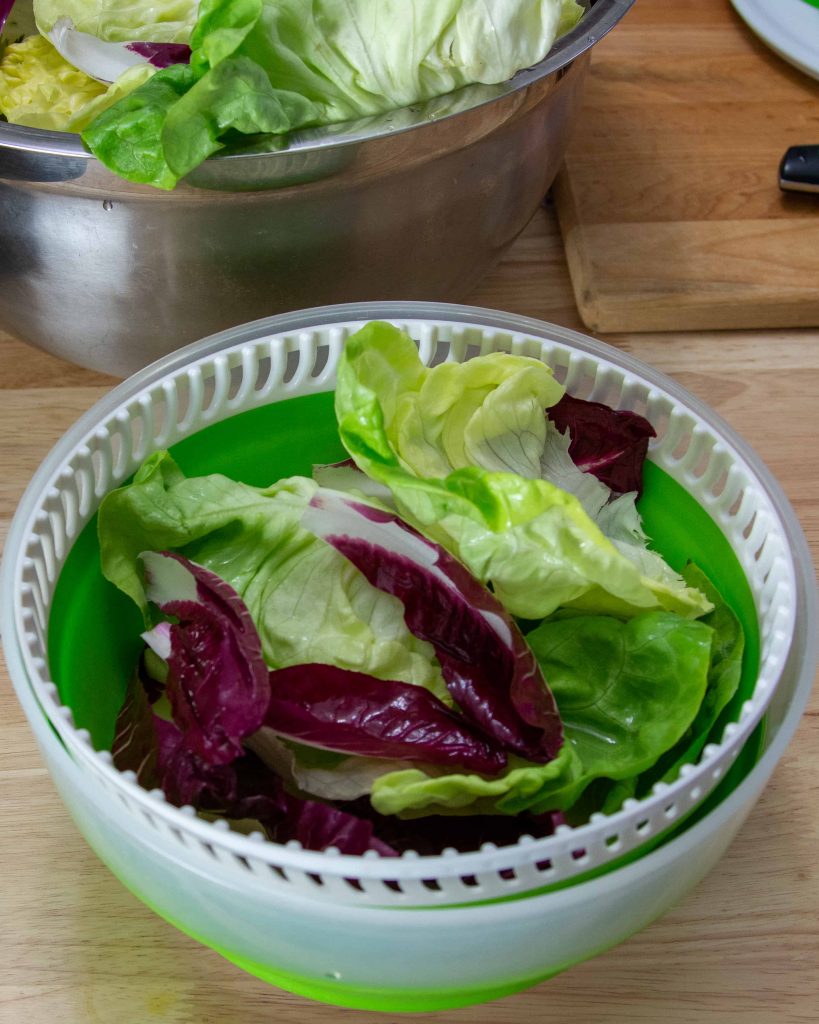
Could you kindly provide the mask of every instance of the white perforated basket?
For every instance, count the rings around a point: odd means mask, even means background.
[[[10,533],[3,568],[3,598],[14,603],[5,618],[5,644],[14,644],[36,701],[79,766],[86,784],[112,801],[177,860],[206,866],[230,886],[264,887],[339,904],[411,907],[476,903],[534,891],[608,865],[656,837],[702,801],[720,781],[764,713],[785,666],[794,637],[799,576],[792,549],[801,534],[778,487],[756,457],[719,418],[671,380],[615,350],[572,331],[500,313],[439,304],[379,303],[324,308],[254,323],[199,342],[151,366],[112,391],[67,433],[43,463],[22,501]],[[337,362],[346,337],[368,319],[390,319],[417,339],[424,362],[455,361],[501,349],[544,359],[573,394],[644,414],[658,430],[649,457],[693,496],[725,534],[748,580],[759,621],[761,656],[757,684],[735,723],[671,784],[658,784],[646,799],[627,801],[621,811],[574,829],[561,827],[554,836],[464,854],[449,850],[438,856],[405,855],[397,859],[304,851],[298,844],[279,845],[199,819],[191,809],[170,806],[159,791],[145,792],[131,774],[115,770],[109,752],[94,750],[88,732],[74,727],[71,710],[62,705],[47,664],[47,629],[54,586],[73,542],[106,493],[129,476],[152,450],[169,446],[207,425],[267,403],[332,389]]]

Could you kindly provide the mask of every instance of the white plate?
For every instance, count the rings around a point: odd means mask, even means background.
[[[753,31],[769,46],[783,58],[807,74],[819,79],[819,8],[807,0],[732,0],[733,7]]]

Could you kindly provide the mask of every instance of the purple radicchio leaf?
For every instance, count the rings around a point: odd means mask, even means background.
[[[235,798],[235,773],[230,765],[210,766],[187,747],[184,733],[172,722],[165,720],[154,712],[153,705],[161,694],[162,688],[145,673],[143,659],[132,677],[116,722],[112,751],[114,765],[121,771],[135,771],[138,783],[146,789],[161,788],[170,802],[178,806],[188,804],[203,810],[215,804],[220,805]]]
[[[184,44],[134,41],[124,42],[103,40],[92,34],[77,30],[69,17],[62,17],[57,19],[46,36],[55,48],[71,65],[101,82],[111,83],[132,67],[149,64],[158,68],[165,68],[174,64],[188,64],[190,57],[190,48]]]
[[[546,410],[546,415],[563,435],[568,429],[570,436],[569,455],[578,468],[593,475],[618,495],[633,491],[642,492],[643,465],[647,454],[649,440],[657,434],[646,418],[627,410],[615,410],[603,404],[579,399],[566,394],[557,403]]]
[[[178,621],[161,625],[144,637],[168,663],[167,693],[176,725],[184,732],[186,747],[211,765],[227,764],[243,753],[242,740],[262,725],[270,696],[268,670],[263,658],[260,638],[248,610],[237,593],[217,575],[177,554],[146,552],[141,555],[146,572],[146,595],[162,612]]]
[[[124,701],[116,720],[111,752],[115,766],[121,771],[133,770],[140,785],[147,789],[153,789],[160,785],[158,762],[158,736],[153,721],[155,717],[151,706],[153,702],[146,689],[143,673],[143,664],[140,658],[140,663],[130,679]]]
[[[173,780],[166,775],[163,779],[166,795],[186,783],[203,783],[192,800],[185,801],[198,808],[234,820],[251,819],[258,821],[271,840],[282,843],[296,839],[306,849],[322,851],[331,846],[336,847],[341,853],[359,855],[371,849],[384,856],[395,856],[395,851],[375,835],[373,822],[326,803],[300,797],[287,792],[280,778],[252,754],[247,754],[230,765],[199,768],[196,755],[184,754],[175,758],[167,767],[177,773]]]
[[[504,768],[508,759],[500,747],[474,729],[432,693],[423,687],[395,680],[381,680],[369,675],[324,664],[309,664],[290,667],[270,672],[271,697],[264,723],[280,735],[311,745],[362,756],[423,761],[427,763],[461,767],[466,770],[492,775]]]
[[[185,746],[184,738],[172,723],[155,718],[159,740],[159,768],[162,787],[168,800],[180,807],[187,803],[199,810],[234,820],[252,819],[259,823],[271,839],[278,842],[299,841],[305,849],[321,851],[333,845],[343,853],[359,855],[371,849],[385,856],[395,855],[393,848],[375,836],[373,823],[330,805],[296,796],[287,792],[281,780],[252,754],[248,754],[227,765],[209,766]]]
[[[305,800],[287,795],[288,813],[280,823],[267,828],[271,838],[281,843],[293,839],[299,841],[306,850],[325,850],[331,846],[346,854],[359,855],[373,849],[382,856],[396,856],[398,851],[376,836],[373,822],[319,801]]]
[[[331,805],[290,794],[276,775],[252,754],[247,754],[228,765],[209,766],[186,747],[182,735],[173,724],[155,718],[159,740],[159,769],[162,788],[169,801],[180,807],[187,803],[199,810],[219,815],[234,821],[249,819],[257,821],[271,840],[278,842],[299,841],[305,849],[322,851],[333,845],[342,853],[359,855],[371,849],[384,856],[395,856],[395,850],[375,836],[373,823]]]
[[[187,44],[153,42],[133,41],[124,44],[125,48],[141,57],[150,64],[161,69],[177,64],[189,64],[192,49]]]
[[[0,0],[0,31],[1,33],[10,13],[14,6],[15,0]]]
[[[504,748],[540,764],[554,758],[563,743],[562,728],[558,709],[536,660],[514,621],[497,599],[443,548],[423,537],[396,516],[355,501],[336,491],[318,490],[302,517],[302,526],[324,539],[352,562],[375,587],[398,597],[405,607],[405,622],[412,633],[433,644],[447,687],[465,716]]]
[[[185,735],[174,723],[153,715],[153,727],[157,738],[159,783],[168,800],[176,806],[190,805],[199,810],[219,812],[233,806],[239,800],[235,764],[209,764],[187,744]]]
[[[281,842],[297,839],[307,849],[322,850],[334,845],[343,853],[359,855],[371,849],[384,856],[395,856],[395,850],[375,835],[373,822],[348,811],[293,795],[286,791],[281,779],[252,754],[245,754],[229,764],[212,765],[207,763],[187,745],[185,735],[177,726],[154,713],[145,686],[147,679],[135,672],[117,719],[112,753],[115,766],[121,771],[134,770],[138,781],[146,789],[161,788],[169,802],[177,806],[189,805],[199,811],[220,815],[232,820],[251,819],[257,821],[271,839]]]

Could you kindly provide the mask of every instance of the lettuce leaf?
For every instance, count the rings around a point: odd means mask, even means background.
[[[112,114],[82,135],[87,145],[109,168],[127,178],[169,188],[211,154],[245,136],[251,142],[258,133],[281,135],[305,126],[343,122],[418,103],[473,83],[500,84],[544,57],[557,36],[576,22],[584,10],[572,0],[501,0],[490,7],[482,0],[203,0],[190,38],[192,76],[170,82],[172,89],[185,85],[175,102],[167,91],[162,109],[153,98],[145,102],[158,116],[140,121],[129,105],[115,106]],[[105,18],[105,37],[137,39],[132,18]],[[60,13],[68,13],[78,28],[87,0],[59,0]],[[44,26],[53,21],[52,0],[45,0],[49,12],[40,18]],[[135,149],[144,155],[137,165],[128,154]],[[166,41],[153,27],[151,39]],[[145,170],[149,164],[156,170],[150,177]]]
[[[540,360],[498,352],[461,363],[444,363],[429,370],[423,366],[413,343],[402,332],[374,329],[367,332],[367,343],[348,356],[359,379],[378,395],[385,437],[403,467],[417,477],[443,477],[455,470],[475,465],[486,470],[515,473],[526,478],[539,478],[547,428],[544,408],[558,402],[565,392],[549,367]]]
[[[640,774],[622,780],[607,793],[603,808],[606,813],[612,813],[618,809],[626,798],[646,795],[657,781],[671,782],[676,779],[683,764],[696,763],[706,745],[712,738],[712,732],[722,713],[737,691],[741,677],[745,637],[739,620],[704,573],[695,564],[689,564],[682,572],[687,581],[705,592],[715,607],[699,621],[713,629],[712,651],[705,693],[694,720],[676,744],[654,764]]]
[[[103,574],[141,607],[148,626],[152,625],[139,560],[141,552],[173,549],[220,576],[243,598],[259,632],[266,664],[274,669],[312,661],[424,686],[446,703],[451,702],[431,645],[415,637],[404,623],[402,602],[370,585],[348,560],[300,526],[300,519],[318,485],[301,477],[280,481],[268,488],[255,488],[218,475],[187,478],[166,451],[152,455],[137,473],[132,484],[109,493],[101,504],[98,522]]]
[[[489,582],[499,599],[514,616],[540,620],[566,604],[584,611],[625,616],[660,608],[694,618],[712,607],[702,593],[686,584],[658,557],[663,572],[644,575],[642,566],[618,550],[588,515],[578,499],[547,480],[527,478],[514,473],[489,471],[472,463],[442,476],[417,476],[404,456],[404,438],[400,424],[409,420],[401,414],[403,407],[418,402],[414,396],[437,371],[424,371],[412,340],[392,324],[373,322],[348,339],[338,369],[336,411],[342,442],[363,473],[390,488],[400,515],[457,556],[481,582]],[[512,414],[497,415],[500,399],[492,392],[493,414],[478,418],[490,452],[522,453],[535,436],[534,451],[546,433],[532,434],[531,391],[524,402],[511,401]],[[473,394],[465,400],[469,415],[453,414],[453,422],[476,421]],[[525,436],[516,444],[502,432],[515,433],[519,416]],[[526,376],[532,359],[518,366]],[[512,386],[503,381],[510,394],[517,395]],[[424,449],[423,438],[412,452]],[[395,366],[395,377],[390,379],[389,366]],[[443,426],[432,437],[443,438]],[[406,403],[401,388],[410,392]]]
[[[572,745],[566,742],[556,757],[546,764],[533,764],[517,759],[510,759],[510,767],[498,776],[489,779],[476,774],[432,772],[428,769],[410,768],[385,774],[374,780],[370,796],[372,807],[381,814],[413,817],[438,814],[455,815],[515,815],[527,811],[537,813],[559,809],[562,793],[568,794],[568,807],[575,797],[575,787],[582,775],[582,767]]]
[[[540,623],[526,638],[551,681],[567,734],[583,765],[585,777],[626,778],[651,766],[684,735],[697,714],[706,691],[713,632],[710,626],[665,612],[653,612],[625,621],[603,616],[579,616]]]
[[[35,35],[7,47],[0,65],[0,111],[9,122],[31,127],[60,131],[90,102],[105,94],[106,86],[76,70],[61,57],[49,42],[40,36]]]

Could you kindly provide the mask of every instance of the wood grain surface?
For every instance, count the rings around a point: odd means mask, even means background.
[[[624,331],[819,326],[819,204],[814,196],[782,193],[778,187],[778,165],[788,146],[819,142],[819,85],[767,49],[738,17],[727,0],[639,0],[626,17],[594,50],[584,105],[555,193],[574,291],[584,322],[595,331]]]
[[[720,864],[680,906],[623,945],[527,992],[488,1005],[451,1012],[400,1017],[338,1009],[313,1003],[263,984],[181,934],[141,905],[98,861],[74,828],[45,770],[4,669],[0,668],[0,920],[0,1024],[351,1024],[363,1021],[386,1024],[408,1019],[451,1024],[654,1024],[809,1024],[819,1015],[819,692],[755,810]],[[815,452],[819,428],[819,332],[784,331],[615,336],[605,340],[667,372],[716,409],[756,448],[784,486],[806,530],[815,558],[819,555],[819,482]],[[110,379],[68,366],[0,334],[0,533],[3,537],[27,480],[60,434],[114,383]],[[473,302],[579,327],[553,211],[541,210],[504,261],[471,298]]]

